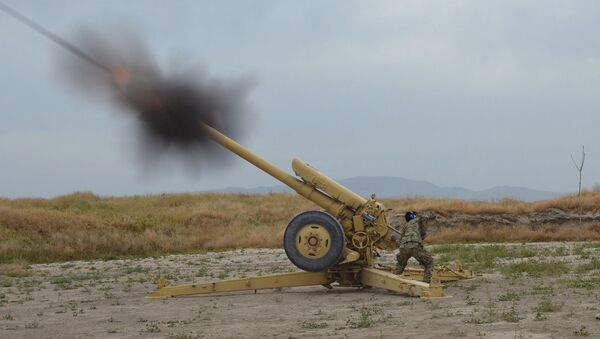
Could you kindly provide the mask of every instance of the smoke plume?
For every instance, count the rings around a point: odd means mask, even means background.
[[[174,159],[195,173],[200,165],[204,168],[208,163],[212,164],[224,154],[218,145],[210,141],[200,126],[205,123],[234,138],[238,138],[247,122],[247,96],[254,82],[250,78],[220,79],[209,76],[198,68],[182,67],[167,71],[163,70],[142,41],[129,30],[105,36],[91,30],[81,29],[72,44],[96,62],[92,64],[84,58],[77,58],[67,54],[63,58],[61,74],[81,93],[105,100],[111,99],[119,109],[135,119],[138,131],[133,135],[138,142],[137,157],[144,169],[152,169],[161,164],[172,164]]]

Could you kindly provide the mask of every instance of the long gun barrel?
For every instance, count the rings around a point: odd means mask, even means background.
[[[337,238],[333,235],[335,227],[328,227],[326,231],[322,231],[315,225],[328,223],[317,220],[321,217],[311,215],[307,220],[297,222],[301,225],[294,229],[296,219],[302,215],[297,216],[288,226],[286,234],[290,228],[294,236],[284,236],[284,246],[289,257],[299,267],[308,270],[313,268],[309,265],[303,265],[302,259],[294,260],[294,258],[303,257],[316,259],[321,255],[320,248],[329,246],[330,240],[341,243],[342,248],[338,252],[340,256],[346,258],[344,262],[353,262],[361,259],[368,265],[372,264],[372,257],[375,246],[381,247],[390,228],[385,217],[384,208],[373,196],[369,199],[363,198],[298,158],[293,159],[292,167],[297,177],[290,174],[208,125],[201,123],[204,132],[216,142],[278,180],[317,205],[333,216],[338,224],[343,229],[343,233]],[[298,255],[290,254],[297,249],[302,249]],[[334,263],[339,259],[333,258],[329,263]],[[320,266],[315,270],[324,268]]]

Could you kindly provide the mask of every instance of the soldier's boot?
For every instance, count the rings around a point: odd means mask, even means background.
[[[429,284],[431,283],[432,271],[432,265],[426,265],[424,269],[424,275],[423,280],[424,282]]]

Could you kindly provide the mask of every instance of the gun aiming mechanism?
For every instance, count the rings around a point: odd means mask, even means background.
[[[429,298],[437,298],[444,297],[441,282],[472,278],[474,274],[458,265],[453,268],[441,267],[434,272],[432,283],[428,284],[414,279],[419,279],[419,270],[406,270],[402,276],[391,273],[391,268],[375,265],[374,258],[378,253],[378,249],[391,248],[390,233],[397,230],[389,225],[386,218],[386,209],[373,195],[368,199],[361,197],[298,158],[292,160],[292,169],[297,176],[291,175],[208,125],[202,123],[201,127],[213,140],[283,183],[324,210],[303,212],[292,219],[285,230],[283,242],[285,252],[292,263],[306,272],[283,273],[260,277],[231,280],[210,283],[170,286],[161,278],[158,289],[150,294],[149,298],[160,298],[199,294],[284,287],[320,285],[330,288],[334,282],[339,286],[362,287],[378,287],[411,295]]]

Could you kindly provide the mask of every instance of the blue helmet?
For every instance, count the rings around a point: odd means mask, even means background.
[[[417,213],[413,211],[410,211],[405,213],[405,218],[406,222],[408,222],[412,220],[417,218]]]

